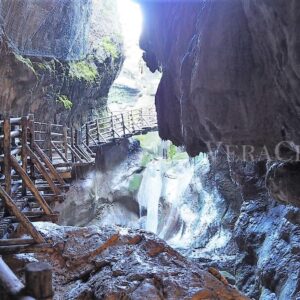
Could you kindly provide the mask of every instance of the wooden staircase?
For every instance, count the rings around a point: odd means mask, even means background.
[[[114,143],[121,139],[157,130],[156,112],[154,108],[143,108],[126,112],[112,114],[106,117],[87,122],[80,130],[56,124],[36,122],[33,115],[17,118],[7,117],[0,119],[0,282],[5,286],[13,282],[23,288],[21,284],[1,258],[2,255],[21,253],[32,253],[42,251],[51,251],[52,246],[34,226],[34,222],[40,221],[57,222],[60,215],[53,210],[56,203],[64,201],[65,194],[69,188],[69,181],[72,177],[72,171],[78,167],[90,166],[95,160],[95,151],[98,146],[103,144]]]
[[[0,196],[1,200],[0,205],[0,254],[17,253],[30,251],[51,246],[35,228],[32,222],[39,221],[46,221],[57,222],[59,215],[53,211],[56,202],[62,202],[69,187],[67,180],[71,178],[71,169],[77,164],[90,164],[94,161],[90,150],[77,146],[75,135],[72,135],[73,130],[60,125],[35,122],[32,116],[19,118],[5,118],[0,121]],[[20,225],[29,238],[14,238],[14,234]]]

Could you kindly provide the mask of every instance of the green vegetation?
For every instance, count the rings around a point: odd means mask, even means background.
[[[101,42],[102,45],[106,53],[107,53],[114,59],[116,59],[118,56],[118,51],[116,46],[111,40],[109,37],[104,37]]]
[[[70,69],[70,73],[69,73],[72,78],[81,79],[82,79],[88,82],[95,81],[98,75],[98,71],[96,66],[94,63],[87,60],[86,61],[82,61],[72,62],[69,63]]]
[[[39,70],[51,72],[55,70],[55,64],[54,60],[50,60],[52,61],[37,62],[33,63],[35,68],[39,69]]]
[[[63,105],[65,109],[70,110],[72,108],[73,104],[71,100],[66,96],[65,95],[61,95],[57,98],[56,102],[57,102]]]
[[[19,61],[24,64],[36,74],[36,72],[30,59],[28,59],[22,56],[23,55],[14,54],[15,58]]]
[[[133,192],[138,191],[139,188],[141,184],[142,179],[142,175],[138,174],[134,174],[130,182],[129,183],[129,191]]]
[[[172,144],[169,147],[168,152],[167,150],[168,159],[172,161],[176,160],[187,159],[188,159],[188,155],[187,153],[183,151],[179,148]]]

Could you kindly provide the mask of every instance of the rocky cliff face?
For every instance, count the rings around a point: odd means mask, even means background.
[[[210,183],[216,185],[230,209],[224,216],[224,223],[233,233],[234,239],[223,250],[223,254],[232,254],[236,246],[239,254],[227,268],[235,274],[237,286],[250,297],[263,300],[286,299],[298,299],[300,290],[298,268],[299,255],[298,246],[300,224],[299,219],[299,162],[265,162],[260,156],[261,151],[267,149],[271,160],[275,160],[276,146],[283,141],[293,141],[280,149],[288,153],[299,153],[300,136],[297,129],[300,123],[299,72],[299,32],[295,30],[299,25],[299,2],[294,0],[286,2],[274,0],[249,1],[245,0],[209,1],[173,2],[140,1],[144,11],[144,30],[140,44],[145,51],[144,58],[151,71],[161,69],[163,74],[156,97],[160,136],[164,139],[169,139],[178,145],[184,145],[190,155],[194,156],[201,152],[209,152],[209,143],[222,143],[235,146],[229,150],[240,156],[240,146],[253,145],[253,158],[261,161],[251,162],[235,162],[222,154],[223,147],[212,164]]]
[[[228,161],[224,154],[218,153],[215,159],[211,159],[211,169],[210,184],[216,185],[220,193],[223,197],[229,208],[223,218],[223,224],[227,224],[234,238],[223,248],[218,251],[218,255],[227,257],[225,263],[211,260],[207,265],[212,265],[234,274],[237,287],[251,298],[263,300],[288,299],[298,299],[300,295],[299,258],[300,221],[299,208],[274,201],[270,195],[265,184],[267,173],[267,162],[238,162]]]
[[[0,84],[1,104],[1,110],[16,115],[35,113],[37,119],[71,123],[76,124],[85,121],[87,117],[101,112],[106,104],[108,92],[122,65],[123,61],[122,41],[116,9],[116,1],[85,0],[75,1],[16,1],[0,0],[0,20],[2,31],[0,42],[0,75],[2,79]]]
[[[284,3],[280,0],[266,1],[232,0],[234,1],[215,1],[171,2],[142,2],[145,17],[144,30],[140,45],[145,51],[144,57],[151,70],[162,69],[163,75],[156,98],[160,129],[160,136],[186,146],[188,152],[192,155],[207,151],[206,142],[221,142],[232,145],[254,145],[258,153],[265,144],[271,153],[279,142],[286,140],[299,144],[300,138],[298,129],[300,123],[299,76],[299,33],[296,29],[299,25],[299,1],[293,0]]]

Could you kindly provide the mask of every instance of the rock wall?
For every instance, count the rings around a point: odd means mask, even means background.
[[[300,123],[299,72],[299,25],[299,1],[238,0],[226,1],[207,0],[182,2],[140,1],[144,14],[144,29],[140,43],[144,51],[144,58],[151,71],[162,70],[162,77],[156,97],[160,137],[169,139],[178,145],[184,145],[191,156],[195,156],[200,152],[209,152],[208,143],[223,143],[236,146],[249,145],[255,146],[257,160],[261,151],[266,146],[273,160],[277,144],[283,141],[292,141],[285,151],[299,153],[300,134],[297,129]],[[230,160],[221,149],[213,163],[209,182],[218,188],[228,206],[223,223],[233,234],[234,238],[219,254],[228,255],[227,265],[220,261],[220,266],[235,274],[237,287],[249,296],[259,300],[296,299],[300,298],[299,255],[298,246],[300,225],[299,216],[299,163],[290,163],[258,161],[248,162]],[[202,257],[201,262],[206,263],[211,260]]]
[[[2,31],[0,42],[0,75],[2,79],[0,85],[1,111],[15,115],[22,115],[35,112],[36,119],[54,121],[78,125],[83,122],[90,116],[99,114],[106,105],[107,96],[111,85],[118,74],[123,63],[123,50],[120,26],[118,21],[116,1],[85,0],[75,1],[66,0],[62,1],[15,1],[0,0],[0,20]]]
[[[206,1],[168,2],[152,1],[141,1],[144,12],[144,30],[140,46],[145,50],[144,58],[151,70],[162,69],[163,74],[156,98],[156,102],[159,119],[160,135],[165,139],[169,139],[178,144],[185,145],[188,152],[192,155],[208,151],[206,142],[221,142],[232,145],[254,145],[258,152],[265,145],[272,151],[279,142],[286,140],[299,144],[300,138],[298,129],[300,121],[299,78],[299,41],[300,35],[296,28],[299,26],[299,1],[293,0],[284,3],[280,0],[250,1],[246,0],[216,1]]]
[[[294,206],[276,202],[270,195],[266,187],[265,182],[268,167],[266,162],[239,162],[229,161],[225,155],[220,152],[216,156],[211,158],[211,167],[210,184],[216,186],[228,205],[228,209],[223,219],[223,224],[232,231],[233,238],[228,244],[217,252],[205,265],[215,266],[234,275],[236,286],[249,297],[262,300],[289,299],[297,300],[300,296],[299,257],[300,219],[300,209]],[[225,255],[225,259],[217,261],[213,257]],[[200,257],[201,262],[204,259]]]

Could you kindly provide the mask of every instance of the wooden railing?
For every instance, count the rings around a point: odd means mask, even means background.
[[[88,122],[81,129],[70,128],[61,125],[44,123],[35,121],[33,115],[17,118],[6,117],[0,120],[0,280],[3,286],[8,287],[8,292],[17,299],[24,287],[12,273],[1,259],[1,255],[15,253],[40,251],[51,246],[34,226],[32,221],[46,221],[57,222],[58,214],[52,211],[56,201],[63,201],[65,192],[68,188],[67,179],[71,177],[71,169],[77,165],[93,164],[95,155],[92,147],[107,143],[109,143],[138,134],[143,134],[157,129],[156,113],[154,108],[143,108],[120,113],[116,113]],[[30,237],[22,238],[14,238],[12,234],[20,225]],[[12,281],[16,288],[9,289]]]
[[[68,187],[66,180],[71,178],[71,170],[76,165],[93,164],[95,155],[92,148],[105,143],[110,143],[125,138],[155,130],[157,126],[155,108],[142,108],[140,109],[114,114],[88,122],[80,129],[70,128],[61,125],[44,123],[35,121],[33,115],[20,118],[5,118],[0,121],[0,196],[2,203],[0,200],[0,254],[12,252],[37,244],[41,245],[45,244],[45,240],[30,222],[35,220],[57,221],[58,215],[51,210],[56,201],[63,201],[65,191]],[[32,239],[8,239],[12,230],[20,223],[27,233],[31,235]]]
[[[82,127],[81,132],[81,143],[89,147],[108,143],[113,142],[119,139],[126,138],[136,135],[141,134],[148,133],[146,132],[157,130],[157,121],[156,112],[154,107],[147,107],[149,108],[144,108],[132,110],[120,113],[115,113],[108,116],[104,117],[88,122]]]

